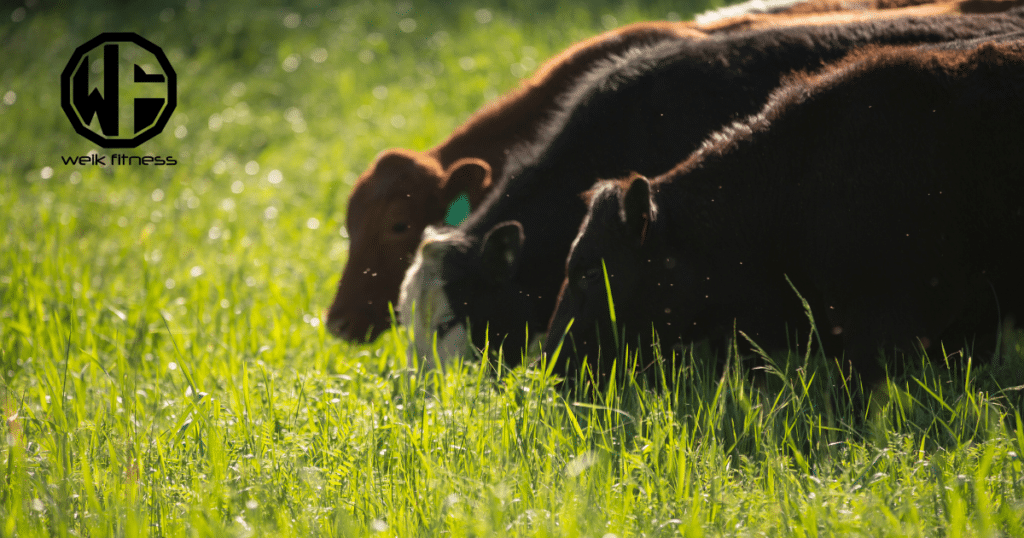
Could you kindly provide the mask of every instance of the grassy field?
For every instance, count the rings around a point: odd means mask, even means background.
[[[345,212],[348,189],[376,152],[392,145],[424,150],[440,140],[467,115],[572,41],[639,19],[691,16],[708,6],[680,1],[575,3],[567,0],[504,0],[457,6],[439,2],[360,2],[331,7],[314,0],[272,5],[187,0],[183,2],[9,2],[0,9],[0,335],[0,536],[704,536],[1024,536],[1024,478],[1020,348],[1007,361],[979,366],[958,352],[915,361],[862,405],[825,359],[799,349],[754,377],[735,363],[719,379],[704,348],[688,351],[672,389],[649,388],[629,377],[605,393],[579,392],[571,398],[543,368],[503,368],[492,359],[419,374],[406,366],[407,335],[395,330],[369,346],[348,345],[329,337],[320,323],[346,256]],[[179,105],[164,133],[128,154],[174,156],[176,166],[66,166],[60,158],[99,149],[75,133],[59,107],[59,76],[75,47],[103,31],[135,31],[164,48],[179,75]]]

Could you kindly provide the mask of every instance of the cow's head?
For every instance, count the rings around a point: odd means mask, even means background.
[[[461,236],[456,229],[444,229],[428,226],[424,232],[423,237],[412,264],[405,276],[401,288],[397,311],[401,323],[412,329],[416,354],[428,367],[433,366],[433,350],[435,337],[439,359],[446,360],[462,354],[466,351],[466,338],[465,325],[457,320],[443,289],[443,265],[445,252],[464,248]]]
[[[550,356],[562,344],[557,373],[577,374],[585,356],[597,373],[606,374],[617,352],[612,323],[613,305],[620,347],[628,343],[630,350],[651,345],[652,329],[671,331],[681,329],[681,312],[673,312],[680,290],[675,288],[685,270],[678,256],[665,244],[663,227],[658,222],[658,209],[652,198],[650,182],[646,178],[634,176],[626,180],[602,182],[586,194],[589,199],[589,210],[570,252],[566,265],[566,275],[549,328],[545,352]]]
[[[350,252],[334,300],[327,314],[327,326],[331,333],[349,340],[374,339],[390,325],[389,303],[397,302],[400,285],[427,224],[442,222],[450,206],[466,192],[470,203],[478,203],[490,181],[490,166],[478,159],[464,159],[455,163],[447,174],[432,156],[408,150],[394,149],[382,152],[356,183],[350,196],[346,226],[350,236]]]
[[[418,355],[429,362],[432,357],[435,336],[439,358],[445,360],[469,351],[470,344],[480,348],[489,340],[492,352],[502,345],[518,351],[505,355],[505,363],[515,365],[519,360],[518,350],[526,346],[526,334],[503,334],[493,328],[508,326],[513,318],[521,321],[523,312],[531,309],[528,296],[514,293],[509,299],[507,291],[512,285],[524,239],[523,226],[517,222],[509,221],[495,225],[481,240],[457,228],[442,234],[429,228],[403,283],[399,309],[402,323],[412,326]],[[471,310],[476,324],[471,326],[466,322]]]

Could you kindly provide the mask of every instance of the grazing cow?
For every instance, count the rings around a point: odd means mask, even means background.
[[[928,43],[1020,31],[1024,25],[1024,10],[1018,9],[995,15],[947,16],[885,20],[837,26],[796,27],[715,36],[699,41],[674,41],[632,51],[603,63],[588,76],[547,126],[543,137],[534,145],[519,147],[510,156],[502,183],[459,229],[424,245],[405,278],[399,308],[401,319],[413,326],[419,356],[429,356],[434,332],[445,349],[465,348],[463,343],[443,343],[467,332],[478,349],[488,340],[493,348],[504,341],[506,359],[513,365],[527,342],[525,327],[537,334],[547,328],[562,278],[565,257],[587,209],[579,197],[597,178],[620,177],[634,171],[650,176],[665,172],[698,147],[708,133],[759,110],[782,76],[793,70],[814,68],[869,43]],[[421,313],[411,316],[414,302]]]
[[[508,152],[513,145],[533,140],[541,123],[557,107],[556,98],[571,88],[575,81],[598,60],[631,48],[675,39],[699,39],[710,33],[724,33],[774,26],[810,24],[833,24],[844,18],[891,17],[972,11],[962,6],[978,4],[1003,6],[1014,0],[971,0],[880,11],[874,8],[903,7],[908,1],[853,3],[835,0],[759,0],[707,13],[696,22],[646,22],[629,25],[578,43],[545,63],[517,89],[479,110],[442,143],[425,153],[396,148],[382,152],[358,180],[350,195],[347,226],[350,236],[350,254],[325,324],[333,334],[350,340],[373,339],[390,324],[388,303],[396,301],[400,282],[426,224],[458,224],[464,212],[478,206],[493,183],[492,178],[501,178]],[[461,212],[451,210],[461,203]]]
[[[634,47],[670,40],[703,38],[704,34],[687,23],[643,22],[626,26],[578,43],[546,62],[516,89],[479,110],[439,145],[426,152],[392,148],[382,152],[357,181],[350,195],[347,225],[350,238],[350,251],[335,298],[327,314],[327,328],[336,335],[351,340],[373,339],[390,325],[388,304],[397,300],[400,283],[426,225],[442,223],[450,206],[464,194],[470,207],[478,206],[490,186],[492,177],[501,177],[507,149],[515,144],[532,139],[539,125],[556,105],[555,100],[598,60]]]
[[[761,112],[711,135],[699,150],[666,174],[649,181],[642,177],[602,182],[589,194],[590,208],[571,251],[545,351],[554,352],[570,320],[574,320],[559,359],[558,372],[577,372],[583,356],[603,375],[615,348],[604,276],[606,270],[617,321],[631,350],[650,348],[654,328],[664,344],[730,337],[734,326],[767,349],[784,348],[798,326],[805,342],[809,323],[787,277],[810,304],[829,352],[840,354],[872,385],[885,373],[877,360],[879,349],[938,349],[937,342],[978,295],[997,299],[977,320],[995,330],[1001,314],[1021,313],[1024,295],[1020,249],[1024,235],[1024,128],[1024,41],[985,44],[969,49],[890,47],[869,48],[817,74],[797,74],[773,94]]]

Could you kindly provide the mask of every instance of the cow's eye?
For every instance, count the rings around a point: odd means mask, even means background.
[[[406,231],[410,228],[409,224],[405,222],[398,222],[393,225],[391,229],[392,233],[402,233]]]

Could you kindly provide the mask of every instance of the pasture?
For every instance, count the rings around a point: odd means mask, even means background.
[[[649,386],[622,356],[618,381],[599,394],[581,384],[571,393],[544,364],[506,368],[497,357],[473,358],[425,373],[405,361],[410,335],[393,328],[372,344],[355,345],[331,337],[321,323],[347,255],[346,200],[353,181],[384,147],[428,148],[475,110],[573,42],[636,20],[691,17],[711,6],[698,3],[541,0],[493,0],[462,6],[439,2],[237,2],[127,2],[9,3],[0,8],[0,382],[0,536],[949,536],[1024,536],[1024,342],[1012,330],[1005,333],[1007,356],[995,363],[974,359],[969,348],[932,350],[929,357],[907,357],[901,370],[869,395],[842,380],[838,366],[804,341],[755,372],[733,355],[721,376],[706,345],[683,349],[663,386]],[[135,150],[104,150],[75,134],[61,109],[59,77],[76,46],[107,31],[135,31],[164,49],[178,75],[179,105],[163,133]],[[114,165],[112,153],[174,157],[177,165]],[[108,156],[107,165],[69,165],[62,158],[94,152]]]

